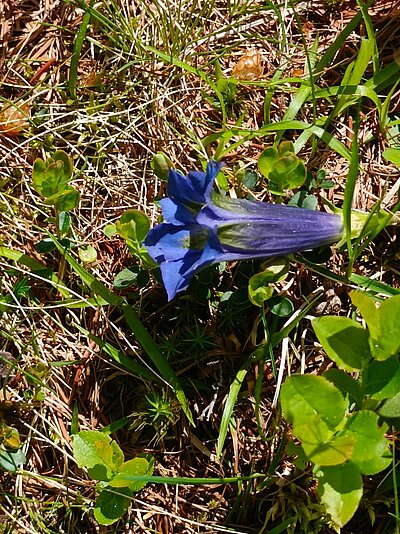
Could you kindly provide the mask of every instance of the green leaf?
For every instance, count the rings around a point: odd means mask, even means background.
[[[275,163],[278,158],[278,151],[275,147],[270,147],[261,152],[258,159],[258,168],[261,173],[264,177],[269,178],[269,175],[273,168]]]
[[[80,198],[80,193],[73,187],[68,185],[65,189],[65,192],[57,198],[54,204],[60,211],[67,212],[72,210],[78,206]],[[47,203],[49,200],[47,198]]]
[[[70,227],[71,221],[71,219],[70,214],[64,211],[61,211],[58,215],[57,225],[59,232],[63,235],[67,233]]]
[[[370,357],[369,338],[368,332],[364,329],[356,322],[346,317],[330,316],[323,316],[313,320],[312,325],[319,341],[327,354],[337,365],[341,369],[348,371],[358,370],[362,368],[363,362],[368,361]]]
[[[370,344],[373,357],[378,360],[385,360],[400,352],[400,322],[398,318],[400,314],[400,295],[394,296],[386,300],[377,308],[373,300],[364,293],[358,292],[352,292],[350,295],[353,302],[359,309],[368,326],[370,334]]]
[[[156,153],[153,157],[151,161],[150,166],[154,173],[160,180],[164,181],[168,180],[169,171],[172,166],[172,162],[168,156],[164,153],[160,151]]]
[[[399,318],[400,314],[400,295],[389,298],[384,301],[378,310],[379,324],[379,336],[372,340],[372,349],[374,357],[379,360],[384,360],[396,354],[400,351],[400,322]]]
[[[355,403],[358,408],[361,405],[363,396],[362,395],[360,383],[352,378],[350,375],[338,369],[332,368],[323,374],[324,378],[331,382],[341,391],[344,396],[348,395],[351,400]]]
[[[318,489],[321,499],[332,519],[339,527],[343,527],[352,517],[356,511],[360,502],[362,495],[362,478],[359,469],[355,464],[349,462],[344,464],[335,466],[319,467],[315,474],[318,480]]]
[[[80,258],[82,262],[87,263],[91,263],[96,261],[97,259],[97,252],[95,248],[91,245],[89,245],[85,248],[79,248],[78,251],[79,258]]]
[[[130,504],[132,492],[129,488],[124,487],[113,490],[110,490],[106,488],[101,492],[95,504],[94,512],[94,516],[97,522],[102,525],[111,525],[120,519],[127,510]]]
[[[294,308],[293,304],[290,299],[284,297],[278,296],[273,297],[268,300],[268,306],[272,314],[273,314],[279,317],[285,317],[290,316],[293,312]]]
[[[26,462],[26,458],[22,450],[18,450],[14,452],[8,451],[2,446],[0,446],[0,466],[3,470],[11,472],[15,472],[20,466]]]
[[[384,419],[390,424],[392,424],[398,428],[399,428],[400,418],[400,392],[393,397],[385,402],[385,403],[379,411],[380,416]]]
[[[134,284],[136,284],[138,276],[140,271],[136,270],[132,268],[125,268],[115,276],[113,283],[114,287],[119,290],[122,290],[127,288]]]
[[[288,422],[306,422],[317,414],[330,430],[334,430],[342,421],[346,412],[347,404],[340,391],[330,382],[321,376],[307,375],[291,375],[282,386],[281,395],[282,408]]]
[[[398,167],[400,168],[400,149],[396,148],[388,148],[383,151],[382,156],[387,160],[392,163],[393,163]]]
[[[249,299],[255,306],[262,306],[263,302],[264,302],[272,297],[274,289],[269,284],[285,279],[289,269],[289,261],[284,258],[276,258],[263,264],[265,268],[265,270],[252,276],[249,281],[248,290]]]
[[[104,228],[104,235],[109,238],[110,238],[115,235],[118,235],[117,229],[115,224],[107,224]]]
[[[73,451],[74,457],[77,463],[78,467],[86,467],[91,478],[98,480],[109,480],[118,472],[119,468],[123,461],[123,454],[118,444],[107,435],[97,431],[82,431],[73,436]]]
[[[317,414],[306,419],[295,420],[293,426],[293,432],[298,439],[300,439],[302,447],[308,459],[314,463],[320,465],[336,465],[341,464],[350,459],[352,455],[355,443],[355,437],[349,434],[341,434],[335,435],[321,419]]]
[[[34,161],[32,178],[34,187],[39,194],[44,198],[48,199],[53,196],[63,192],[66,188],[68,183],[71,178],[73,170],[72,163],[68,155],[62,151],[56,151],[52,158],[49,158],[44,161],[39,158]],[[65,212],[69,210],[61,210]]]
[[[377,400],[382,400],[396,395],[400,388],[400,366],[399,357],[395,356],[382,362],[378,361],[372,361],[367,368],[363,377],[363,384],[366,394]]]
[[[60,176],[64,182],[68,183],[72,176],[73,172],[73,166],[71,158],[62,150],[58,150],[53,154],[52,158],[56,163],[59,162],[61,163]]]
[[[120,236],[135,243],[141,243],[146,236],[150,228],[150,220],[145,214],[137,210],[131,209],[126,211],[121,215],[120,219],[116,224],[116,230]]]
[[[138,457],[140,458],[135,458],[123,463],[120,467],[117,474],[109,481],[109,486],[112,487],[118,488],[127,486],[133,492],[138,492],[146,485],[146,481],[138,481],[132,480],[132,477],[141,476],[151,476],[153,470],[152,466],[147,459]]]
[[[346,432],[353,433],[355,440],[355,444],[353,452],[351,456],[351,461],[357,465],[361,473],[368,475],[372,475],[378,473],[386,468],[392,462],[388,445],[388,441],[384,435],[387,429],[386,425],[378,427],[378,415],[369,410],[361,410],[351,415],[346,425]]]

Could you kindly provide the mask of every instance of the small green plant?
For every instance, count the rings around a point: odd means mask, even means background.
[[[147,481],[140,478],[152,476],[154,462],[151,457],[137,457],[125,462],[123,452],[117,443],[106,434],[98,431],[82,431],[73,436],[73,453],[78,466],[87,468],[89,476],[93,479],[99,481],[97,488],[99,495],[95,503],[94,516],[98,523],[102,525],[111,525],[120,519],[128,509],[133,493],[137,492],[145,486]]]
[[[258,161],[258,168],[262,175],[268,179],[268,187],[270,192],[280,196],[284,195],[284,190],[291,189],[295,189],[300,187],[304,184],[307,174],[306,168],[304,164],[294,151],[294,144],[290,141],[282,141],[278,147],[279,148],[271,147],[266,148],[260,155]]]
[[[11,472],[15,472],[19,466],[26,462],[26,458],[20,447],[21,446],[19,433],[16,429],[9,426],[5,422],[0,422],[0,469]]]
[[[327,354],[337,365],[337,369],[329,369],[323,376],[303,375],[294,375],[286,380],[281,393],[282,406],[286,419],[293,424],[293,433],[301,442],[301,447],[307,459],[314,464],[314,474],[318,481],[319,494],[338,531],[351,519],[359,505],[363,490],[362,475],[374,475],[386,469],[392,462],[388,439],[384,436],[389,424],[398,425],[400,418],[399,400],[400,380],[400,323],[398,319],[400,312],[400,296],[395,296],[378,305],[364,292],[352,292],[350,296],[354,305],[358,308],[368,328],[363,328],[356,320],[337,316],[325,316],[313,320],[313,327],[319,341]]]
[[[72,161],[64,151],[59,150],[55,152],[53,156],[44,160],[37,158],[34,163],[32,176],[34,188],[44,200],[45,203],[55,207],[58,213],[72,211],[78,204],[80,196],[78,191],[73,187],[68,185],[72,177],[73,171]]]

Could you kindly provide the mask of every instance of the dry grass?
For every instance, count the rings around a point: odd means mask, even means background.
[[[108,307],[70,310],[59,304],[59,295],[44,280],[0,256],[1,292],[12,297],[0,320],[0,349],[8,351],[16,358],[16,368],[3,384],[0,414],[3,420],[19,430],[27,460],[22,473],[0,475],[1,532],[141,532],[145,533],[260,532],[271,508],[279,521],[299,510],[299,521],[305,521],[306,508],[319,510],[308,472],[300,474],[280,454],[283,429],[273,405],[275,383],[269,362],[263,370],[255,363],[235,409],[236,427],[231,429],[222,464],[215,461],[215,445],[226,394],[237,368],[261,340],[257,310],[249,309],[221,324],[222,316],[199,300],[167,304],[162,288],[154,283],[129,295],[155,339],[176,349],[169,358],[177,374],[190,381],[197,426],[193,430],[178,411],[174,420],[161,429],[150,425],[144,396],[160,388],[121,369],[75,328],[79,325],[141,362],[146,359],[123,323],[118,311]],[[151,174],[150,157],[163,149],[180,170],[198,166],[199,160],[211,155],[200,140],[221,128],[221,111],[212,103],[210,87],[198,76],[161,60],[148,46],[166,52],[213,77],[216,57],[227,77],[246,51],[259,51],[263,73],[256,82],[243,82],[228,109],[227,125],[232,127],[241,116],[241,128],[256,130],[262,125],[265,89],[278,67],[282,68],[282,79],[304,75],[304,43],[309,49],[319,34],[319,52],[327,49],[357,10],[356,2],[341,2],[329,8],[326,2],[298,2],[295,15],[289,2],[275,12],[262,1],[150,2],[132,0],[98,1],[94,6],[111,24],[92,19],[79,61],[77,102],[70,102],[67,85],[73,43],[84,13],[76,1],[58,0],[6,0],[0,3],[0,99],[4,108],[24,105],[19,132],[0,131],[0,245],[21,251],[57,270],[57,254],[41,255],[34,248],[49,226],[49,211],[31,186],[32,161],[62,148],[73,158],[81,201],[72,218],[76,244],[91,244],[97,249],[98,259],[88,269],[109,288],[116,274],[133,261],[121,239],[104,237],[104,225],[115,221],[127,207],[143,210],[155,221],[159,213],[153,201],[164,194],[164,185]],[[148,486],[137,496],[127,517],[111,529],[99,528],[86,512],[95,497],[95,485],[73,462],[70,439],[71,424],[77,421],[81,429],[102,428],[128,415],[131,423],[113,435],[128,456],[147,451],[156,457],[156,475],[197,477],[245,475],[256,472],[266,473],[276,461],[271,487],[255,493],[255,482],[237,486]],[[400,186],[398,171],[381,157],[386,140],[378,137],[361,147],[362,176],[355,195],[355,207],[368,210],[379,197],[391,206]],[[375,275],[398,287],[398,240],[391,229],[368,250],[368,257],[357,266],[362,275]],[[336,185],[326,196],[340,206],[349,163],[323,145],[315,152],[307,145],[301,154],[311,171],[323,168]],[[302,267],[293,266],[284,285],[296,307],[316,291],[335,288],[344,314],[348,308],[346,289],[317,277]],[[396,51],[392,39],[399,27],[400,2],[380,1],[371,11],[384,64],[391,62]],[[306,367],[311,371],[325,364],[304,321],[296,338],[286,349],[292,371]],[[320,81],[321,88],[339,83],[346,65],[356,56],[362,25],[350,37]],[[234,170],[240,161],[254,170],[259,152],[273,137],[245,142],[226,156],[228,178],[234,182]],[[299,84],[284,82],[275,91],[271,105],[271,120],[281,120]],[[49,370],[43,380],[44,401],[26,398],[30,385],[25,372],[40,362]],[[254,414],[254,384],[259,372],[265,375],[260,415],[267,439],[260,438]],[[241,288],[249,272],[229,265],[220,286],[225,291]],[[365,105],[360,137],[367,141],[378,132],[376,110]],[[351,115],[345,115],[332,125],[331,132],[348,147],[352,136]],[[195,325],[212,341],[204,350],[196,350],[190,336]],[[15,295],[15,281],[27,276],[31,291],[21,297]],[[80,280],[69,271],[64,282],[79,295],[83,294]],[[313,521],[307,532],[331,532],[326,524]],[[307,104],[301,109],[301,120],[312,120],[312,106]],[[371,532],[364,513],[355,532]],[[328,265],[338,273],[343,258],[336,254]],[[395,116],[400,102],[396,91],[390,111]],[[266,190],[260,187],[255,196],[266,199]],[[378,517],[376,533],[386,519]],[[325,115],[324,104],[316,113]]]

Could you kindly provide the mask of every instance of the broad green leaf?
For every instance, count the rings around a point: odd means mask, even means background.
[[[379,360],[384,360],[396,354],[400,351],[400,295],[389,298],[384,301],[378,310],[379,320],[379,335],[376,339],[372,339],[372,348],[374,357]]]
[[[334,430],[342,421],[346,412],[347,404],[340,391],[330,382],[321,376],[307,375],[291,375],[282,386],[281,395],[282,408],[286,418],[290,422],[300,423],[305,422],[316,415],[319,415],[322,421],[326,424],[329,429]]]
[[[358,308],[362,316],[366,322],[371,336],[375,338],[379,336],[379,325],[378,312],[374,300],[369,297],[365,292],[357,291],[353,291],[349,294],[353,304]]]
[[[299,423],[294,422],[293,427],[293,432],[298,439],[300,439],[302,447],[309,460],[318,465],[336,465],[341,464],[350,459],[352,455],[355,443],[355,437],[349,434],[343,434],[335,435],[321,419],[318,415],[306,419],[302,419]]]
[[[118,235],[115,224],[107,224],[104,228],[104,230],[103,230],[106,237],[111,238],[115,235]]]
[[[6,471],[15,472],[19,467],[26,462],[26,458],[24,454],[20,449],[14,452],[8,451],[2,446],[0,446],[0,468]]]
[[[109,481],[108,486],[118,488],[127,486],[133,492],[137,492],[146,485],[146,481],[135,481],[133,477],[142,476],[151,476],[153,471],[152,466],[146,458],[135,458],[121,464],[117,474]]]
[[[368,332],[356,322],[346,317],[332,316],[323,316],[313,320],[312,325],[319,341],[327,354],[337,365],[341,369],[348,371],[352,371],[361,369],[364,362],[370,358],[369,337]]]
[[[73,166],[71,158],[62,150],[58,150],[53,154],[52,159],[56,162],[60,162],[62,163],[60,171],[60,175],[63,181],[67,183],[71,179],[73,172]]]
[[[257,306],[262,307],[264,302],[271,298],[274,292],[273,285],[265,284],[262,279],[262,273],[258,273],[250,278],[249,283],[248,289],[248,293],[249,299],[253,305]]]
[[[400,149],[396,148],[388,148],[383,151],[382,156],[387,160],[392,163],[393,163],[398,167],[400,168]]]
[[[353,402],[359,407],[362,401],[362,394],[361,389],[360,382],[353,379],[350,375],[339,369],[331,368],[323,374],[324,378],[331,382],[341,391],[344,396],[348,395],[352,402]]]
[[[106,488],[102,490],[95,504],[94,512],[94,516],[97,522],[101,525],[110,525],[114,523],[122,517],[130,505],[132,492],[128,487],[122,487],[124,488],[108,489]]]
[[[117,472],[123,461],[123,454],[117,443],[111,439],[108,435],[97,431],[92,431],[82,431],[73,436],[73,451],[74,457],[77,463],[78,467],[86,467],[91,478],[98,480],[110,480]]]
[[[350,416],[346,426],[346,432],[352,433],[355,439],[355,444],[353,452],[351,456],[351,461],[357,465],[361,473],[368,475],[372,475],[378,473],[386,468],[392,461],[388,447],[388,441],[384,435],[387,429],[386,425],[378,427],[378,415],[369,410],[359,410]]]
[[[358,292],[354,292],[350,295],[354,304],[359,308],[362,315],[367,323],[370,334],[370,343],[372,354],[376,360],[384,360],[396,354],[400,351],[400,322],[398,318],[400,314],[400,295],[393,296],[381,303],[380,307],[376,307],[372,299],[363,293]]]
[[[400,392],[394,396],[386,401],[385,403],[379,411],[380,416],[391,424],[392,424],[399,428],[400,418]]]
[[[277,149],[273,147],[269,147],[262,151],[258,159],[258,168],[261,173],[264,177],[269,178],[269,175],[274,166],[274,165],[278,158],[278,153]]]
[[[68,183],[71,178],[73,170],[71,159],[69,157],[65,152],[61,151],[54,152],[53,158],[49,158],[44,161],[39,158],[34,161],[32,178],[34,187],[41,196],[46,199],[63,192],[66,188]],[[69,210],[61,210],[65,212]]]
[[[339,527],[343,527],[352,517],[356,511],[360,502],[363,491],[362,477],[358,468],[355,464],[350,462],[335,466],[319,467],[315,474],[318,480],[318,491],[321,497],[321,501],[325,504],[326,508],[332,519]]]
[[[150,228],[150,220],[144,213],[137,210],[131,209],[124,212],[116,224],[116,229],[119,235],[125,239],[138,243],[142,242],[146,236]]]
[[[374,360],[368,366],[363,377],[363,384],[366,394],[377,400],[382,400],[396,395],[400,390],[400,366],[399,357],[395,356],[382,362]]]

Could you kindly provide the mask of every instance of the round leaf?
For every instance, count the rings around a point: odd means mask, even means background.
[[[342,421],[346,412],[347,404],[340,391],[331,383],[321,376],[307,375],[291,375],[282,386],[281,395],[282,408],[286,418],[290,422],[295,422],[307,421],[317,415],[324,421],[329,429],[334,430]]]

